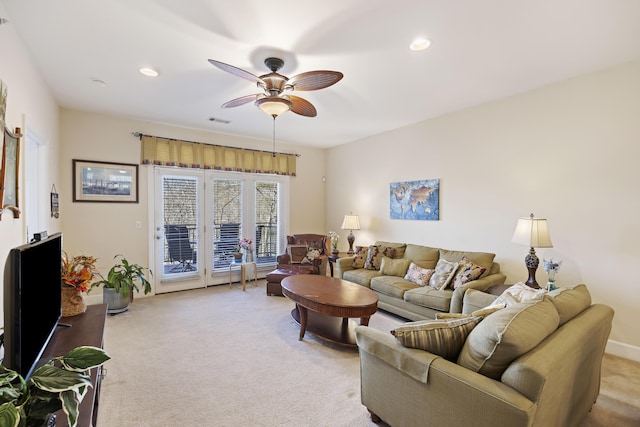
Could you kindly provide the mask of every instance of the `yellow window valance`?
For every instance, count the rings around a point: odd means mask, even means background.
[[[296,176],[296,161],[297,155],[293,154],[263,151],[207,144],[203,143],[170,139],[146,135],[140,135],[141,141],[141,164],[148,164],[189,168],[210,169],[255,173],[276,174],[281,175]]]

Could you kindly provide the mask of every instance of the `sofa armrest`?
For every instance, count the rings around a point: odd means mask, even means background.
[[[382,360],[402,372],[423,383],[427,383],[429,367],[434,360],[441,357],[422,350],[409,348],[403,346],[389,333],[384,333],[378,330],[370,328],[366,326],[357,326],[355,329],[356,341],[360,350],[365,351]]]
[[[462,313],[463,305],[463,300],[465,292],[469,289],[474,289],[482,291],[485,291],[491,287],[497,285],[502,285],[506,280],[506,276],[502,273],[497,273],[472,281],[468,282],[454,290],[450,305],[449,313]]]
[[[276,260],[278,264],[290,264],[290,258],[288,254],[281,254],[276,257]]]
[[[336,265],[336,273],[335,277],[343,279],[343,274],[345,271],[354,270],[353,263],[353,256],[338,258],[335,263]]]

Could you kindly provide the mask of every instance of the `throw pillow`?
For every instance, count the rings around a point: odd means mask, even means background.
[[[484,273],[486,269],[476,264],[468,259],[464,256],[459,263],[460,265],[453,280],[452,288],[456,289],[461,286],[470,281],[476,280],[478,278]]]
[[[382,258],[380,270],[382,275],[403,277],[406,273],[408,269],[411,262],[410,260],[402,258],[394,259],[385,256]]]
[[[457,269],[459,265],[457,262],[450,262],[442,258],[441,257],[436,265],[435,272],[430,278],[429,285],[434,288],[440,290],[444,290],[449,284],[453,278]]]
[[[432,275],[434,274],[435,270],[431,269],[423,268],[416,264],[412,262],[409,267],[404,279],[416,284],[422,287],[427,286]]]
[[[491,307],[487,307],[482,309],[476,310],[468,314],[458,313],[436,313],[436,319],[438,320],[445,319],[458,318],[479,317],[483,318],[503,308],[505,308],[506,304],[499,306]]]
[[[316,257],[320,256],[320,250],[315,248],[314,248],[309,247],[307,251],[306,255],[301,262],[303,264],[312,264]]]
[[[470,318],[445,320],[431,320],[412,322],[407,323],[390,331],[403,346],[411,348],[421,349],[443,357],[451,361],[456,359],[468,335],[481,320],[479,317],[468,317]]]
[[[364,246],[356,246],[354,253],[354,260],[352,266],[354,268],[364,268],[368,253],[368,247]]]
[[[395,258],[395,249],[391,247],[382,246],[376,245],[371,245],[368,249],[367,257],[364,268],[371,270],[380,270],[381,263],[382,257],[386,256],[390,258]]]
[[[307,245],[289,245],[287,249],[291,264],[300,264],[305,257],[307,253],[308,249]]]
[[[522,282],[518,282],[505,290],[489,307],[503,305],[501,304],[506,304],[507,306],[512,305],[513,302],[517,303],[542,300],[547,291],[544,289],[538,289],[532,288]]]
[[[520,303],[502,309],[486,317],[477,327],[472,330],[463,346],[457,361],[459,365],[499,381],[502,374],[514,360],[534,348],[543,340],[557,329],[559,322],[559,318],[556,308],[547,296],[543,300]]]

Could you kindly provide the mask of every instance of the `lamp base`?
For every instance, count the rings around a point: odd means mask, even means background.
[[[532,288],[536,288],[536,289],[540,288],[540,287],[535,278],[535,274],[537,269],[539,265],[539,259],[536,254],[534,249],[532,246],[529,253],[525,258],[525,262],[529,275],[529,276],[525,284]]]
[[[346,252],[349,254],[354,254],[353,243],[354,245],[355,237],[350,230],[350,233],[347,238],[347,240],[349,244],[349,250]]]

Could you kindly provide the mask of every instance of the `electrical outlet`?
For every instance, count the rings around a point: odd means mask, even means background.
[[[135,228],[137,229],[141,229],[142,227],[142,222],[139,220],[138,219],[135,223]]]

